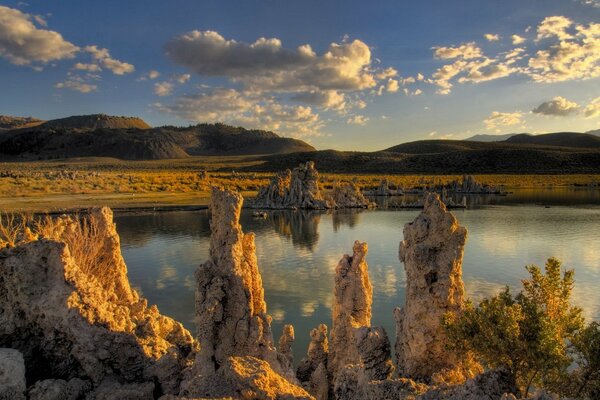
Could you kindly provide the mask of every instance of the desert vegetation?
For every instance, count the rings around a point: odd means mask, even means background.
[[[146,204],[207,204],[210,187],[214,185],[242,192],[246,196],[253,197],[260,187],[266,185],[275,174],[271,172],[248,171],[248,168],[255,168],[263,162],[259,158],[248,156],[206,157],[180,160],[127,162],[110,159],[94,159],[21,163],[0,163],[0,199],[5,198],[0,207],[5,210],[26,209],[39,211],[50,208],[77,207],[77,194],[91,201],[99,196],[105,196],[102,202],[117,207],[129,204],[133,201],[140,201]],[[462,175],[453,174],[439,175],[364,173],[352,174],[324,173],[320,172],[319,184],[323,190],[332,190],[337,182],[354,182],[362,191],[377,188],[382,179],[387,179],[391,186],[407,189],[430,187],[462,179]],[[508,190],[516,188],[556,188],[582,186],[597,186],[600,181],[600,174],[550,175],[523,175],[495,174],[474,176],[478,182]],[[68,199],[53,202],[52,198],[59,198],[64,195],[69,195]],[[49,208],[42,205],[50,204]]]
[[[569,397],[582,398],[598,398],[600,394],[600,326],[596,321],[586,325],[581,309],[571,304],[571,296],[575,282],[573,270],[563,270],[560,261],[551,257],[545,264],[545,273],[536,265],[526,266],[531,278],[523,280],[523,289],[514,296],[507,287],[503,292],[476,305],[468,302],[463,314],[446,314],[444,325],[448,335],[450,347],[460,356],[473,356],[487,368],[503,368],[510,372],[515,378],[523,396],[527,398],[533,388],[544,389]]]

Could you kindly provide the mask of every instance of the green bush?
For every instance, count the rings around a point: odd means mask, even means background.
[[[568,369],[576,358],[576,344],[584,325],[581,309],[571,305],[570,301],[574,283],[574,272],[570,270],[561,275],[561,264],[559,260],[552,258],[547,261],[544,274],[539,267],[532,265],[526,267],[531,277],[523,282],[523,290],[513,297],[508,287],[498,295],[482,301],[477,307],[469,302],[461,315],[445,315],[444,324],[449,338],[450,346],[460,355],[473,354],[486,368],[503,368],[512,373],[523,395],[527,396],[532,386],[561,392],[569,375]]]

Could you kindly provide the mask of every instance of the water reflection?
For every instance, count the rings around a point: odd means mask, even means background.
[[[352,243],[357,239],[369,243],[368,265],[370,277],[374,287],[373,324],[384,326],[390,335],[394,335],[393,308],[404,303],[405,273],[398,259],[398,247],[404,224],[414,219],[420,210],[350,210],[327,212],[271,211],[266,219],[254,219],[251,211],[243,211],[241,221],[245,232],[256,232],[257,254],[265,288],[268,311],[273,318],[274,333],[278,337],[285,322],[295,325],[297,338],[294,349],[297,360],[304,354],[309,341],[309,330],[320,323],[330,324],[335,267],[344,253],[351,252]],[[516,289],[527,275],[523,266],[532,262],[542,266],[547,257],[556,256],[567,266],[576,269],[575,300],[590,318],[600,318],[600,297],[596,294],[600,281],[600,251],[597,243],[600,236],[600,205],[547,207],[531,204],[510,203],[509,196],[502,199],[505,203],[454,211],[455,215],[469,231],[463,267],[467,295],[477,301],[499,292],[506,284]],[[198,265],[208,259],[209,237],[209,213],[205,211],[116,215],[117,229],[121,235],[123,252],[133,285],[164,313],[181,321],[193,332],[194,298],[194,272]]]

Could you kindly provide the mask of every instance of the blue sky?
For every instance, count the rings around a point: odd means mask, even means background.
[[[375,150],[417,139],[460,139],[480,133],[584,131],[600,128],[600,0],[442,1],[181,1],[32,1],[0,1],[0,114],[31,116],[47,119],[77,114],[101,113],[140,116],[153,125],[224,121],[231,124],[268,129],[307,140],[320,149]]]

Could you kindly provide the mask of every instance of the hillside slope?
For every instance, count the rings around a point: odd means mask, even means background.
[[[422,141],[399,145],[383,151],[373,152],[343,152],[331,150],[283,155],[266,156],[264,165],[249,167],[250,170],[276,171],[294,167],[300,163],[313,160],[320,171],[334,173],[377,173],[412,174],[429,173],[434,174],[495,173],[553,173],[557,174],[572,173],[600,173],[600,149],[588,149],[522,144],[451,141]]]
[[[15,129],[32,127],[39,125],[45,122],[45,121],[30,117],[18,117],[12,116],[0,115],[0,133],[11,130]]]
[[[4,132],[0,139],[0,161],[33,160],[81,157],[110,157],[129,160],[146,160],[183,158],[195,155],[242,155],[269,154],[314,151],[313,147],[302,141],[294,139],[281,137],[272,132],[257,130],[248,130],[221,124],[204,124],[182,128],[178,127],[168,127],[150,128],[143,120],[136,118],[94,115],[81,116],[49,121],[35,127]]]
[[[572,132],[558,132],[556,133],[538,135],[531,135],[521,134],[513,136],[506,140],[505,143],[512,143],[531,144],[551,146],[573,147],[588,148],[600,148],[600,137],[591,134]]]

